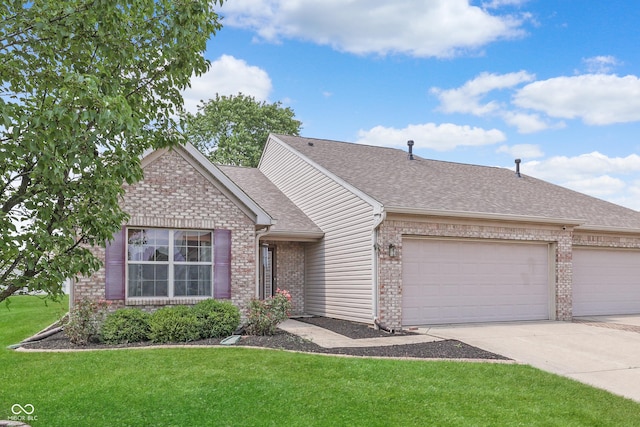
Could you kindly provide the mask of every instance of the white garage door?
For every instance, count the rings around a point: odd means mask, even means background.
[[[403,325],[419,325],[497,321],[549,319],[549,287],[548,244],[538,244],[418,239],[404,239],[402,253],[403,275]]]
[[[573,253],[573,316],[598,315],[633,314],[640,313],[640,250],[602,249],[574,248]]]

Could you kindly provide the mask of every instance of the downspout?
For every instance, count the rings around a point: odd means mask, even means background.
[[[377,325],[378,319],[379,295],[379,273],[378,269],[379,263],[378,261],[379,257],[379,248],[378,243],[379,227],[386,218],[386,212],[382,206],[380,213],[374,213],[374,218],[377,217],[373,225],[372,241],[373,255],[373,276],[373,299],[372,316],[375,324]]]
[[[255,297],[260,299],[260,255],[261,257],[260,250],[260,239],[270,231],[271,226],[269,225],[263,229],[256,232],[256,242],[255,246],[256,248],[255,255],[256,253],[255,283]]]

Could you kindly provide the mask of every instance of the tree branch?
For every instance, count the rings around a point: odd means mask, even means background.
[[[28,195],[27,191],[29,186],[31,183],[31,179],[29,175],[33,170],[33,163],[28,170],[24,170],[17,176],[22,176],[20,187],[15,191],[17,192],[5,202],[2,207],[2,212],[7,213],[11,211],[15,206],[21,203],[26,199]]]
[[[8,284],[6,288],[1,291],[0,292],[0,302],[11,296],[21,288],[16,286],[12,284]]]

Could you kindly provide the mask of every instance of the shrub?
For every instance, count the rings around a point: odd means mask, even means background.
[[[151,314],[149,323],[150,327],[149,338],[155,343],[178,342],[187,342],[196,340],[200,338],[199,322],[194,310],[186,306],[175,306],[173,307],[165,307],[158,310]]]
[[[140,342],[149,340],[150,327],[149,324],[150,314],[138,309],[121,309],[107,315],[107,316],[102,326],[101,333],[102,340],[107,343],[112,344]]]
[[[106,316],[109,304],[107,301],[98,301],[90,300],[85,298],[75,304],[74,308],[71,310],[68,323],[64,327],[64,331],[72,343],[78,345],[86,345],[91,342],[99,342],[100,330]]]
[[[272,335],[276,332],[277,325],[288,318],[291,308],[291,296],[288,291],[277,289],[275,296],[264,300],[260,300],[254,299],[250,302],[248,319],[247,332],[254,335]]]
[[[240,313],[237,307],[230,302],[226,301],[220,301],[212,299],[207,299],[196,304],[193,308],[199,323],[200,338],[221,338],[232,334],[238,328],[240,321]]]

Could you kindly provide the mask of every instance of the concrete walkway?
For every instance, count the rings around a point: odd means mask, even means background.
[[[579,318],[576,322],[555,322],[551,321],[439,326],[420,328],[419,332],[447,339],[455,339],[476,347],[508,357],[520,362],[588,384],[595,386],[640,402],[640,316],[608,316],[600,317]]]
[[[352,339],[320,327],[291,319],[289,319],[278,325],[279,328],[308,340],[324,348],[359,347],[388,346],[440,341],[443,339],[434,336],[422,334],[399,336],[395,336],[391,335],[388,337],[361,339]]]

